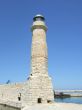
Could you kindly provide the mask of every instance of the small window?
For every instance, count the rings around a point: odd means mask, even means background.
[[[50,103],[51,101],[52,100],[47,100],[47,103]]]
[[[18,101],[22,100],[20,99],[22,98],[18,97]]]
[[[42,103],[42,99],[40,98],[38,98],[37,102],[40,103]]]
[[[18,101],[21,101],[21,93],[19,93],[18,96]]]

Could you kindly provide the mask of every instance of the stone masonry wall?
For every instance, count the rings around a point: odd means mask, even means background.
[[[26,83],[16,83],[14,84],[6,84],[0,85],[0,99],[3,100],[17,101],[18,101],[18,97],[21,92],[22,94],[22,89],[25,84]]]

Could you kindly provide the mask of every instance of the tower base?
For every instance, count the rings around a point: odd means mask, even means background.
[[[48,103],[54,101],[54,96],[53,89],[51,81],[51,78],[48,76],[31,76],[28,81],[26,86],[24,88],[22,99],[23,103],[29,104],[44,103]]]

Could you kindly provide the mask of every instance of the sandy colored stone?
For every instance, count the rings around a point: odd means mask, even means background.
[[[55,103],[53,104],[39,104],[31,106],[27,106],[21,110],[82,110],[82,105],[81,104],[77,104],[67,103]]]
[[[38,102],[39,97],[41,99],[41,103],[47,103],[49,101],[54,101],[54,95],[53,90],[52,81],[48,74],[48,54],[47,49],[46,34],[46,29],[47,29],[44,21],[34,21],[32,27],[32,41],[31,56],[31,72],[28,82],[28,84],[29,88],[28,86],[26,90],[25,90],[23,94],[25,94],[21,97],[23,98],[23,103],[32,104],[37,104]]]

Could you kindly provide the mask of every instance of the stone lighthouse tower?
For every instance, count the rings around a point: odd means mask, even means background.
[[[54,97],[52,84],[51,79],[48,74],[48,54],[47,50],[46,35],[47,28],[45,24],[45,18],[41,15],[36,15],[33,19],[33,23],[31,28],[32,34],[32,40],[31,55],[31,71],[30,75],[27,86],[28,85],[27,89],[25,93],[25,98],[24,98],[26,102],[30,104],[43,103],[49,103],[49,102],[54,100]]]

